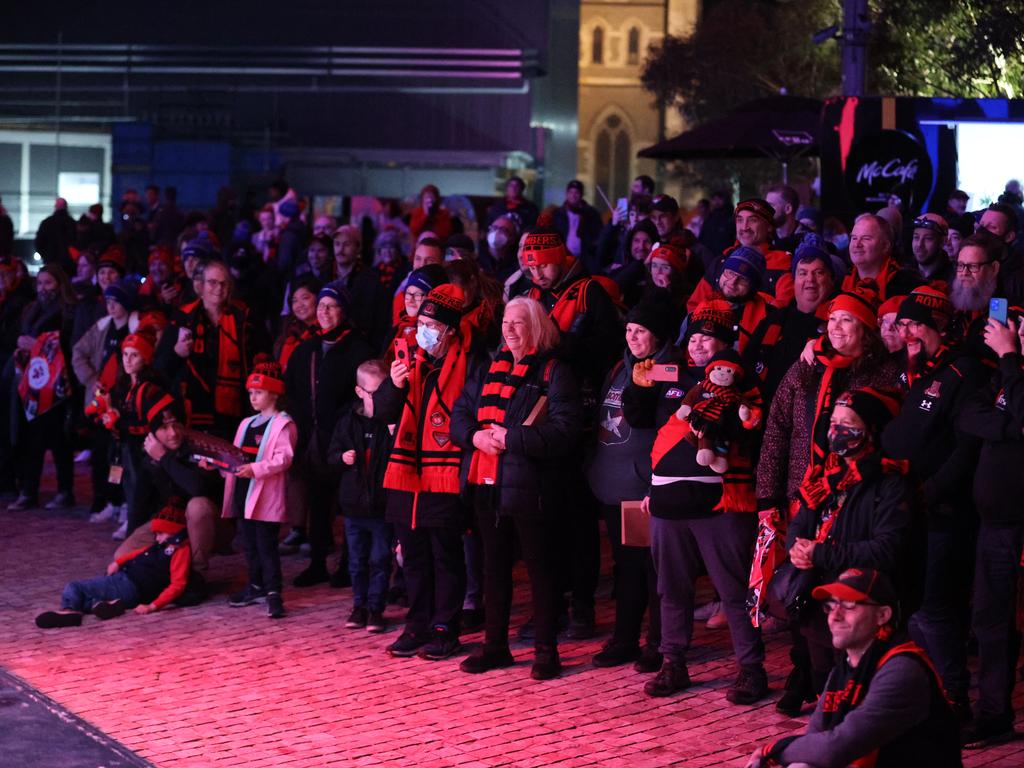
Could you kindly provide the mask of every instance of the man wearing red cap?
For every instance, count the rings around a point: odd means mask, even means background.
[[[926,580],[921,608],[910,620],[910,633],[928,650],[958,711],[965,717],[970,713],[967,695],[969,676],[966,666],[967,613],[973,567],[972,548],[964,543],[974,539],[976,524],[971,496],[971,481],[977,462],[979,442],[961,433],[955,425],[965,402],[987,382],[988,375],[978,359],[965,351],[949,345],[946,332],[953,308],[944,294],[926,286],[917,289],[901,302],[896,323],[906,344],[906,398],[899,413],[883,432],[882,444],[887,457],[907,461],[921,483],[923,499],[928,511],[928,547]]]
[[[943,696],[942,686],[925,652],[914,643],[892,638],[899,601],[886,575],[874,569],[852,568],[842,573],[836,581],[816,588],[812,594],[826,612],[834,647],[844,655],[833,671],[804,735],[784,738],[755,750],[746,767],[813,765],[822,768],[841,768],[852,765],[870,765],[882,768],[909,766],[962,766],[955,716]]]

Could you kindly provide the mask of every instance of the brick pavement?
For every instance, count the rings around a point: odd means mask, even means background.
[[[501,766],[692,766],[741,765],[758,742],[802,728],[805,721],[776,714],[772,698],[755,707],[734,707],[724,700],[725,689],[734,673],[729,657],[727,633],[698,629],[690,670],[696,685],[682,696],[654,701],[641,693],[645,677],[627,668],[596,670],[588,662],[606,636],[613,618],[606,598],[599,609],[602,638],[561,645],[566,671],[559,680],[539,683],[528,678],[531,647],[512,646],[517,665],[478,677],[458,672],[457,661],[390,660],[382,650],[394,637],[402,610],[392,607],[386,613],[397,625],[384,637],[342,628],[350,606],[350,591],[325,587],[285,591],[288,619],[271,622],[259,606],[235,610],[226,605],[226,591],[240,584],[244,567],[240,555],[215,558],[210,577],[219,594],[204,605],[101,623],[88,616],[82,628],[43,632],[31,622],[37,611],[56,605],[64,581],[100,573],[112,554],[109,526],[87,524],[84,513],[12,513],[0,510],[0,627],[0,665],[161,768],[203,768],[207,766],[375,766],[405,764],[428,768]],[[967,755],[967,766],[1024,765],[1024,740]],[[769,640],[769,678],[778,691],[788,670],[784,642],[778,636]],[[516,589],[513,627],[525,617],[528,588]],[[304,564],[299,557],[284,558],[285,577],[293,577]],[[1024,686],[1018,686],[1017,712],[1024,710]]]

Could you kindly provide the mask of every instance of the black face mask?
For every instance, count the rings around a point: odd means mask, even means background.
[[[55,303],[58,299],[58,291],[54,290],[37,290],[37,297],[38,301],[44,304],[50,304]]]
[[[830,429],[828,435],[829,448],[831,452],[839,456],[844,457],[857,452],[865,444],[865,430],[841,425],[833,425]]]

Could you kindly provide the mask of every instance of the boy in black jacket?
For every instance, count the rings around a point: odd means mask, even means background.
[[[373,395],[388,373],[383,360],[368,360],[357,368],[355,392],[362,403],[348,407],[335,426],[328,454],[330,462],[342,469],[338,498],[344,521],[348,552],[348,566],[353,588],[354,606],[345,626],[349,628],[364,628],[373,633],[383,632],[387,627],[383,614],[388,592],[391,564],[392,527],[384,518],[386,492],[383,486],[384,474],[393,443],[394,425],[387,425],[374,418]]]

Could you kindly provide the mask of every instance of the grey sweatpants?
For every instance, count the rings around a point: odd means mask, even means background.
[[[740,666],[758,666],[764,662],[764,647],[759,629],[753,626],[745,605],[757,519],[754,514],[726,513],[707,518],[674,520],[650,517],[652,553],[657,574],[657,588],[661,603],[662,637],[660,650],[668,659],[684,662],[692,640],[696,580],[700,574],[702,560],[722,602],[730,630],[735,655]]]

